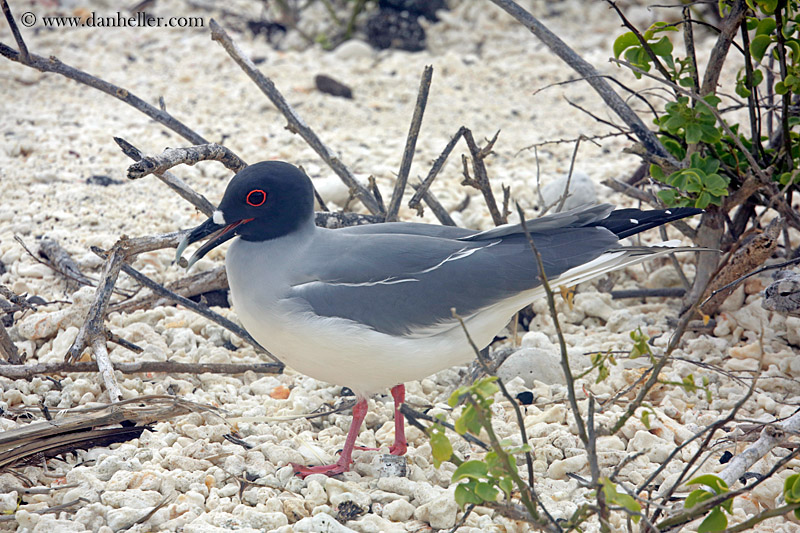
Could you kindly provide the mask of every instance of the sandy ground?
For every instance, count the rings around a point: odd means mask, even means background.
[[[408,478],[379,478],[380,452],[356,452],[354,469],[337,480],[294,478],[288,463],[331,461],[341,447],[350,419],[349,412],[309,421],[303,415],[340,401],[340,389],[287,370],[284,375],[117,375],[125,398],[168,393],[225,409],[226,417],[192,414],[154,425],[138,439],[49,462],[47,476],[39,465],[19,469],[35,486],[68,487],[29,497],[16,508],[18,477],[0,475],[0,511],[16,512],[17,522],[0,522],[0,528],[23,531],[187,531],[422,531],[452,527],[459,516],[449,484],[452,463],[433,469],[430,446],[420,431],[409,430]],[[280,52],[240,28],[243,24],[214,15],[309,124],[362,180],[374,175],[385,199],[391,195],[423,66],[434,65],[434,79],[410,176],[422,176],[461,124],[471,128],[478,140],[501,134],[487,166],[497,192],[504,183],[526,210],[537,205],[537,162],[530,144],[610,131],[570,105],[568,99],[610,120],[609,112],[584,83],[547,86],[576,76],[524,29],[488,2],[465,2],[429,28],[427,52],[375,51],[353,42],[331,53],[316,47],[293,50],[299,39],[291,34]],[[2,60],[0,72],[0,259],[5,269],[0,282],[19,294],[35,295],[54,303],[17,316],[9,333],[30,362],[59,362],[75,337],[93,289],[67,293],[63,279],[25,253],[14,235],[34,249],[43,235],[61,242],[90,276],[101,266],[89,246],[110,247],[121,235],[140,236],[191,227],[204,217],[153,177],[130,183],[125,176],[129,162],[111,139],[119,135],[149,154],[189,143],[134,109],[83,85]],[[342,206],[348,193],[332,172],[300,138],[285,130],[285,120],[211,38],[207,26],[211,13],[183,2],[154,8],[153,15],[203,16],[205,28],[22,28],[31,53],[50,56],[119,85],[155,105],[162,96],[168,111],[211,141],[223,142],[249,162],[276,158],[304,166],[331,207]],[[619,481],[635,486],[695,430],[715,420],[739,399],[748,385],[714,369],[751,376],[762,356],[763,381],[739,417],[766,421],[793,413],[799,400],[796,322],[761,310],[758,282],[730,299],[712,335],[688,334],[679,355],[689,361],[670,364],[664,379],[708,378],[712,397],[665,385],[650,400],[655,415],[651,431],[632,419],[618,435],[602,441],[601,466],[610,470],[631,452],[646,451],[621,471]],[[108,317],[112,330],[146,349],[140,355],[110,344],[114,361],[257,362],[262,358],[221,328],[181,308],[167,306]],[[566,472],[588,475],[585,457],[566,406],[563,385],[511,381],[512,391],[534,390],[536,403],[526,408],[526,421],[536,457],[537,489],[554,517],[566,518],[590,496]],[[677,300],[615,301],[591,284],[581,287],[574,308],[558,303],[571,354],[630,349],[629,331],[641,326],[663,348],[670,331],[665,319],[678,313]],[[528,3],[576,52],[605,72],[623,74],[607,62],[620,25],[603,3],[575,1]],[[59,381],[0,379],[0,429],[12,429],[26,422],[10,415],[43,402],[53,411],[106,402],[108,397],[96,374],[70,374]],[[637,159],[620,152],[628,141],[615,138],[581,145],[575,166],[596,184],[598,200],[634,205],[598,184],[604,178],[626,178],[636,169]],[[470,195],[469,206],[452,214],[459,224],[482,229],[493,225],[478,192],[461,187],[460,144],[432,189],[449,211]],[[454,418],[445,401],[465,372],[457,367],[408,386],[409,404]],[[216,203],[231,174],[215,162],[175,169],[177,174]],[[391,397],[374,397],[360,443],[387,447],[393,439]],[[626,270],[617,280],[617,288],[677,284],[675,273],[664,261]],[[778,504],[786,470],[737,502],[733,521]],[[574,143],[546,145],[538,150],[542,185],[567,174]],[[641,364],[619,364],[604,383],[594,384],[594,373],[579,383],[605,399],[636,380]],[[134,266],[163,283],[186,275],[172,263],[172,250],[141,255]],[[535,303],[537,315],[522,345],[554,351],[555,336],[543,302]],[[525,527],[482,508],[457,531],[524,531]],[[322,94],[313,87],[315,74],[329,74],[353,87],[353,101]],[[499,434],[517,439],[511,407],[499,402],[497,426]],[[731,441],[719,441],[699,472],[719,471],[721,453],[737,449]],[[370,511],[355,520],[336,522],[338,504],[349,500]],[[668,486],[694,451],[691,445],[655,482]],[[39,516],[32,512],[79,498],[87,500],[67,512]],[[14,13],[52,14],[54,7],[15,2]],[[655,15],[634,5],[628,13],[635,24],[646,26]],[[220,248],[193,268],[196,272],[219,265],[225,253]],[[249,451],[224,439],[230,423],[252,447]],[[780,517],[768,522],[770,531],[797,531],[797,526]],[[114,7],[76,4],[66,8],[114,14]],[[613,421],[622,409],[616,406],[597,416],[599,423]],[[134,524],[166,496],[168,503],[141,524]],[[106,187],[86,182],[94,175],[119,181]],[[291,390],[288,400],[269,396],[280,385]],[[456,450],[466,455],[478,452],[454,437]],[[753,467],[763,473],[785,449]],[[10,46],[14,41],[4,23],[0,39]],[[241,10],[258,16],[258,6],[242,3]],[[241,491],[237,477],[257,480]],[[420,221],[404,206],[401,218]],[[137,287],[123,275],[120,287]],[[235,320],[234,309],[217,310]],[[622,529],[625,522],[615,515],[614,526]],[[644,242],[661,240],[654,231]]]

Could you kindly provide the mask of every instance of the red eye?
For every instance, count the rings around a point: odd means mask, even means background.
[[[266,200],[266,193],[262,190],[253,190],[248,193],[246,200],[247,204],[251,206],[258,207],[264,204]]]

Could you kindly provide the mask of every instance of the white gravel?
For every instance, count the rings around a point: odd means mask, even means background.
[[[38,465],[17,469],[36,486],[71,487],[29,497],[16,509],[17,477],[0,474],[0,512],[16,511],[16,522],[0,522],[0,529],[26,531],[184,531],[414,531],[451,528],[461,515],[452,498],[452,463],[433,468],[430,446],[420,431],[409,427],[408,478],[379,478],[380,452],[356,452],[353,470],[337,479],[294,477],[289,463],[332,461],[341,447],[350,421],[349,413],[308,420],[302,416],[338,401],[340,389],[287,370],[284,375],[117,375],[125,398],[170,393],[225,409],[228,419],[194,413],[155,425],[139,439],[48,462],[48,474]],[[436,69],[411,175],[422,177],[459,126],[467,125],[479,140],[501,133],[487,167],[497,192],[504,183],[526,210],[536,205],[536,160],[529,144],[601,133],[607,129],[568,104],[566,98],[608,119],[610,113],[583,82],[541,88],[577,76],[509,17],[488,2],[465,2],[429,28],[428,52],[375,51],[354,41],[329,54],[318,48],[278,51],[221,19],[231,36],[251,55],[308,123],[364,181],[372,174],[387,199],[396,176],[423,66]],[[0,284],[54,303],[16,317],[10,334],[29,362],[59,362],[74,338],[94,290],[66,293],[63,280],[22,251],[15,234],[35,250],[37,237],[47,236],[60,242],[92,276],[101,264],[88,247],[110,247],[120,235],[139,236],[194,226],[203,216],[151,176],[133,183],[124,178],[129,161],[111,140],[119,135],[151,155],[187,142],[121,102],[56,75],[43,74],[2,59],[0,66],[0,259],[5,268]],[[35,28],[22,28],[31,52],[65,62],[117,84],[155,105],[162,95],[170,112],[210,140],[224,143],[248,161],[279,158],[303,166],[333,207],[342,205],[348,193],[310,148],[284,128],[286,122],[204,29]],[[672,385],[659,386],[649,399],[653,414],[649,431],[638,418],[600,442],[600,464],[608,473],[631,452],[646,451],[622,470],[618,479],[631,487],[643,481],[676,446],[736,404],[748,386],[702,363],[748,378],[763,358],[758,391],[740,413],[740,419],[767,420],[792,414],[800,400],[797,322],[763,310],[755,288],[725,306],[712,335],[689,334],[662,378],[677,382],[690,373],[699,381],[708,377],[712,400]],[[181,308],[162,307],[108,317],[111,330],[146,349],[141,356],[110,344],[113,361],[258,362],[261,357],[223,329]],[[524,409],[541,499],[555,517],[569,517],[589,496],[567,473],[588,476],[587,461],[566,403],[564,385],[531,382],[536,402]],[[559,311],[570,354],[630,349],[630,331],[640,326],[662,350],[671,332],[666,320],[678,313],[677,300],[615,301],[591,284],[581,287],[572,308],[559,298]],[[603,2],[526,3],[585,58],[607,73],[624,74],[606,62],[621,26]],[[0,379],[0,407],[6,412],[45,403],[52,412],[109,400],[96,374],[70,374],[59,381]],[[599,146],[582,142],[576,168],[595,182],[599,200],[633,205],[599,185],[601,179],[629,177],[639,162],[620,150],[628,143],[612,137]],[[449,210],[470,194],[469,207],[453,216],[462,225],[486,229],[492,222],[477,192],[461,186],[460,144],[432,189]],[[407,385],[409,403],[455,419],[445,402],[466,369],[455,368]],[[393,438],[391,397],[373,397],[359,443],[387,447]],[[797,461],[736,504],[733,522],[780,503],[783,479],[800,466]],[[217,162],[176,169],[176,173],[214,202],[220,198],[230,174]],[[594,384],[595,373],[578,382],[601,400],[636,382],[643,365],[622,359],[605,382]],[[665,260],[621,272],[617,287],[662,286],[679,283]],[[539,148],[542,185],[562,177],[568,170],[574,144],[564,143]],[[171,263],[173,251],[164,250],[139,256],[134,266],[161,283],[186,275]],[[532,351],[552,349],[556,340],[544,301],[538,301],[531,332],[521,340]],[[458,531],[526,531],[526,527],[479,507]],[[354,101],[317,93],[312,78],[323,72],[352,86]],[[497,433],[518,440],[512,408],[498,400]],[[691,445],[655,481],[663,487],[673,480],[696,448]],[[699,472],[720,471],[720,454],[742,448],[721,440]],[[336,521],[338,504],[349,501],[372,511],[352,520]],[[153,8],[157,15],[208,15],[182,2]],[[87,501],[66,513],[38,515],[34,511],[80,498]],[[764,531],[797,531],[797,525],[783,518],[768,521]],[[193,268],[197,271],[219,265],[225,250],[215,250]],[[233,425],[253,448],[247,450],[222,438]],[[596,416],[598,424],[612,423],[624,408],[615,404]],[[655,14],[635,5],[630,12],[633,22],[646,26]],[[752,469],[762,473],[787,450],[779,448]],[[106,187],[85,183],[94,174],[124,182]],[[455,451],[475,457],[477,451],[453,435]],[[288,399],[274,399],[268,394],[279,385],[291,389]],[[0,430],[18,427],[25,422],[2,416]],[[134,524],[166,497],[167,503],[141,524]],[[527,390],[522,378],[509,381],[511,391]],[[14,43],[6,24],[1,26],[0,41]],[[12,5],[15,12],[53,9]],[[112,12],[114,8],[101,4],[83,9]],[[135,283],[122,276],[120,287],[135,288]],[[241,491],[239,478],[256,479]],[[404,207],[403,219],[420,220]],[[235,321],[234,310],[216,310]],[[615,513],[613,528],[626,527]],[[645,242],[661,240],[654,231]]]

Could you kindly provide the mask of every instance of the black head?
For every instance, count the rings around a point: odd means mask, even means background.
[[[213,233],[217,234],[191,256],[191,265],[215,247],[237,235],[248,241],[265,241],[287,235],[310,223],[314,215],[314,196],[311,181],[301,170],[291,164],[279,161],[264,161],[247,167],[232,178],[218,207],[211,218],[191,231],[178,246],[177,259],[188,245]]]

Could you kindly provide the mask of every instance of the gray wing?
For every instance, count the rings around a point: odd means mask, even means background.
[[[488,240],[468,241],[409,233],[359,233],[328,230],[333,234],[311,252],[319,256],[308,260],[316,269],[307,282],[293,286],[289,297],[299,299],[320,315],[355,320],[381,332],[396,335],[410,335],[435,325],[453,321],[451,309],[455,308],[459,315],[466,316],[539,285],[537,262],[524,235],[516,233]],[[533,234],[549,278],[554,278],[569,269],[594,259],[618,243],[616,236],[603,227],[568,228]]]

